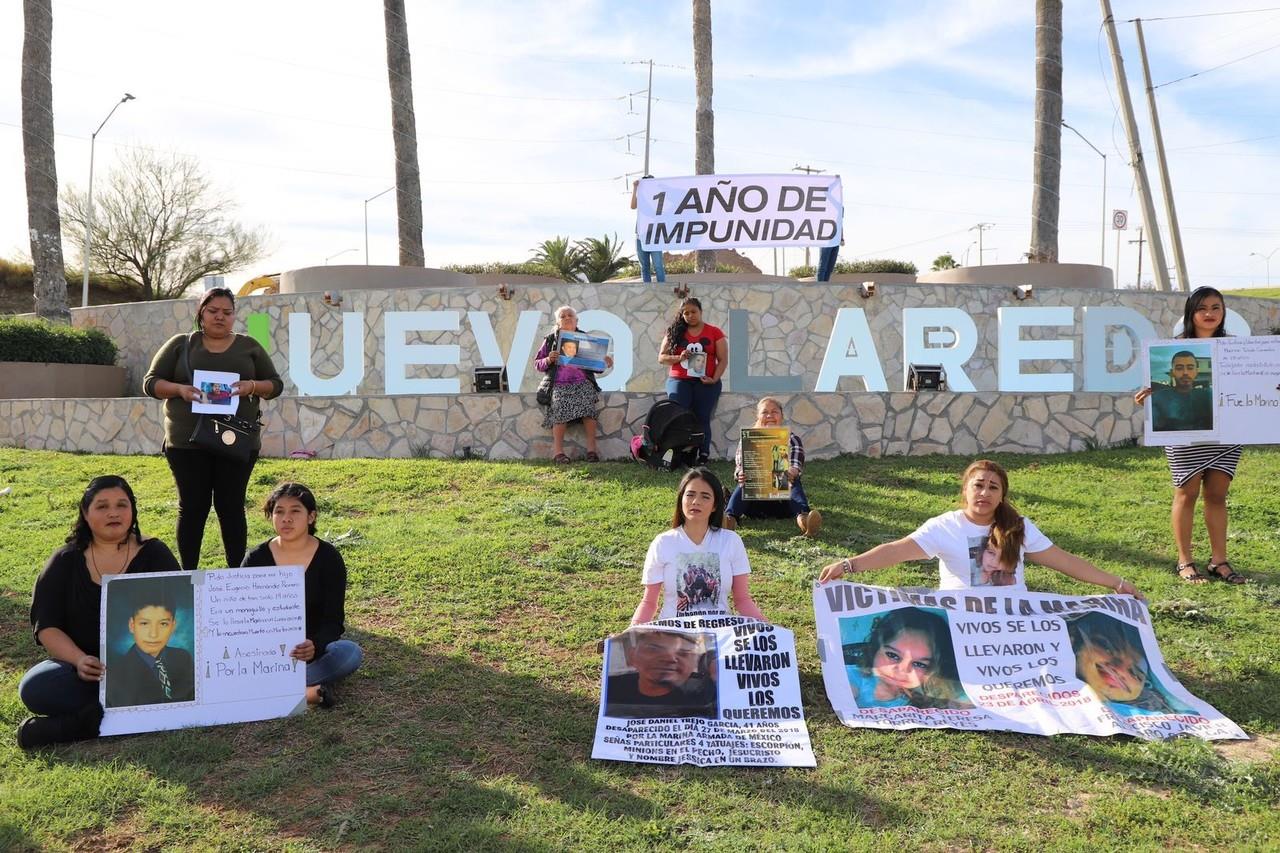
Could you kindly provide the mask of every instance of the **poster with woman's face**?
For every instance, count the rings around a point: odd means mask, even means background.
[[[1076,674],[1109,709],[1122,716],[1176,713],[1197,713],[1171,695],[1150,663],[1137,628],[1122,620],[1099,611],[1066,618],[1068,632],[1076,662]]]

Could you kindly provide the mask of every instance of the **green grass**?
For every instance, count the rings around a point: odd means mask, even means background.
[[[19,752],[9,733],[24,714],[15,692],[21,673],[40,658],[26,624],[33,577],[70,526],[78,493],[94,474],[123,473],[138,492],[143,532],[171,541],[176,504],[169,472],[160,458],[89,456],[0,449],[0,543],[0,849],[499,849],[525,851],[694,848],[714,850],[1268,848],[1280,837],[1280,545],[1280,449],[1247,448],[1231,497],[1232,561],[1259,583],[1243,588],[1183,585],[1172,576],[1168,475],[1158,450],[1127,448],[1062,456],[997,456],[1013,470],[1013,501],[1059,544],[1137,582],[1157,606],[1155,628],[1170,666],[1188,687],[1240,723],[1257,740],[1225,748],[1190,740],[1150,744],[1123,738],[847,729],[837,723],[825,698],[814,644],[809,585],[818,567],[840,555],[906,534],[921,520],[955,505],[957,475],[968,460],[947,457],[849,458],[810,464],[805,484],[827,522],[818,542],[799,539],[785,522],[748,524],[742,531],[753,563],[753,593],[768,617],[796,631],[803,693],[817,770],[692,769],[596,762],[589,759],[597,709],[600,637],[624,627],[640,596],[640,571],[646,547],[670,517],[675,479],[622,463],[583,466],[419,460],[263,461],[256,470],[249,497],[255,503],[281,478],[300,478],[322,496],[321,535],[338,539],[350,570],[348,633],[366,648],[366,666],[343,687],[339,708],[279,721],[110,739],[33,754]],[[929,584],[934,570],[917,563],[877,574],[879,584]],[[1064,594],[1087,591],[1062,575],[1031,567],[1031,587]],[[204,565],[219,564],[212,521],[205,542]],[[251,513],[251,545],[269,535],[264,518]]]
[[[1224,295],[1252,297],[1257,298],[1263,298],[1280,299],[1280,288],[1244,288],[1240,289],[1223,291]]]

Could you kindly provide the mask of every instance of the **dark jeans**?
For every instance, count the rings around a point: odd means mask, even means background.
[[[247,526],[245,508],[247,485],[257,458],[257,453],[246,463],[198,449],[165,448],[165,455],[174,477],[178,492],[179,502],[177,526],[177,541],[182,569],[193,570],[198,567],[204,529],[211,506],[216,511],[220,526],[227,567],[239,567],[243,559],[247,543]]]
[[[75,667],[69,663],[50,659],[41,662],[28,670],[19,683],[18,694],[24,705],[35,714],[49,716],[74,713],[85,706],[98,700],[99,682],[85,681],[79,678]]]
[[[669,398],[683,407],[692,411],[704,428],[704,440],[701,455],[705,458],[710,456],[712,427],[711,422],[722,388],[722,382],[718,381],[713,384],[707,384],[699,380],[683,380],[668,377],[666,385],[666,390]]]
[[[643,282],[648,283],[655,277],[658,283],[666,282],[666,276],[663,251],[646,252],[642,247],[641,239],[636,238],[637,257],[641,270]]]
[[[819,282],[828,282],[835,269],[839,246],[821,247],[818,267],[816,273],[816,280]]]
[[[725,512],[736,519],[744,516],[755,518],[793,518],[801,514],[807,514],[810,508],[799,477],[791,485],[789,500],[745,500],[743,485],[738,485],[729,499]]]

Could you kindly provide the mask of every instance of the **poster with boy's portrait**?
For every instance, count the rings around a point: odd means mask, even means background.
[[[1190,705],[1174,697],[1149,659],[1138,630],[1132,625],[1100,611],[1064,617],[1076,664],[1076,674],[1105,706],[1120,716],[1198,713]]]
[[[106,615],[104,657],[105,708],[112,708],[192,702],[196,700],[195,655],[196,649],[194,593],[191,574],[155,576],[143,575],[114,578],[104,589]]]

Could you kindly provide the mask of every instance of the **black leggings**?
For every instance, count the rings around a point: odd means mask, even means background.
[[[257,458],[257,453],[246,463],[198,449],[167,448],[164,452],[176,483],[179,500],[177,527],[177,542],[182,568],[188,570],[198,569],[203,533],[211,506],[217,513],[228,567],[239,567],[244,557],[247,543],[247,526],[245,508],[247,485]]]

